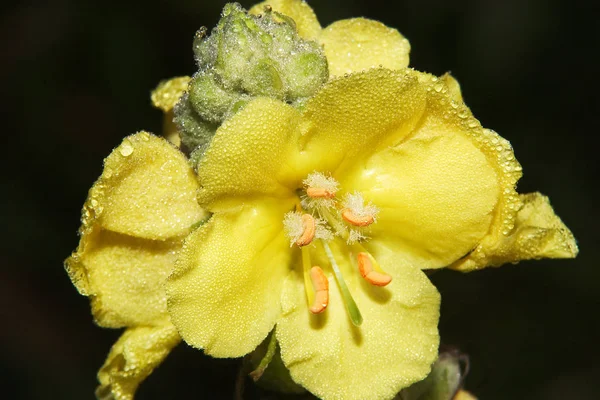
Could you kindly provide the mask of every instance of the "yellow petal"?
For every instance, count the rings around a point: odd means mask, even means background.
[[[92,310],[96,321],[99,325],[112,328],[149,324],[166,317],[166,297],[164,286],[167,277],[173,269],[176,253],[181,247],[181,241],[154,241],[133,238],[128,236],[100,229],[96,229],[83,235],[78,250],[64,264],[74,284],[82,294],[91,297]]]
[[[354,18],[334,22],[322,31],[318,41],[323,44],[328,63],[331,76],[338,76],[348,73],[356,72],[380,66],[390,69],[403,69],[409,65],[410,43],[396,29],[390,28],[377,21],[361,18]]]
[[[521,173],[509,143],[491,131],[483,129],[464,104],[454,100],[455,93],[447,87],[443,80],[422,74],[420,81],[427,89],[427,108],[417,128],[404,140],[374,153],[365,163],[357,163],[356,168],[345,178],[339,177],[341,184],[361,192],[367,201],[371,201],[382,210],[370,233],[373,238],[373,245],[383,254],[400,253],[406,260],[423,268],[437,268],[447,266],[474,250],[487,236],[496,237],[503,228],[506,220],[519,201],[515,191],[515,184]]]
[[[164,112],[163,135],[168,141],[179,147],[181,142],[178,130],[173,120],[173,108],[180,98],[187,90],[189,82],[191,78],[186,76],[174,78],[160,82],[156,89],[151,94],[151,98],[153,106],[160,109]]]
[[[395,266],[381,265],[393,274],[393,281],[384,288],[371,286],[359,276],[357,268],[349,263],[348,259],[339,256],[337,260],[364,319],[361,327],[355,327],[349,319],[334,278],[328,272],[330,283],[330,296],[328,309],[323,314],[313,315],[308,311],[301,271],[293,271],[286,281],[282,297],[283,316],[277,325],[276,332],[283,360],[294,380],[322,399],[374,399],[391,398],[401,389],[426,377],[437,356],[439,338],[437,329],[440,296],[423,272],[409,265]],[[334,250],[336,254],[348,255]]]
[[[221,208],[226,208],[228,201],[235,205],[239,204],[240,196],[267,195],[281,197],[289,196],[303,176],[297,172],[298,166],[292,161],[297,147],[297,138],[300,134],[298,127],[301,123],[299,112],[292,107],[273,99],[258,98],[246,106],[223,124],[218,130],[198,167],[198,178],[201,188],[197,199],[212,212],[220,208],[217,202],[221,202]]]
[[[321,30],[321,27],[313,10],[305,1],[299,0],[268,0],[255,5],[248,12],[256,15],[264,13],[265,6],[271,6],[273,10],[281,13],[290,17],[295,21],[297,30],[300,36],[309,40],[316,40]]]
[[[288,241],[284,235],[282,221],[285,212],[293,208],[294,202],[262,199],[234,209],[214,214],[207,223],[192,233],[186,240],[176,264],[176,269],[167,282],[168,306],[172,321],[185,341],[192,346],[203,349],[208,354],[215,357],[237,357],[245,355],[258,346],[272,329],[280,313],[280,296],[283,279],[288,270],[291,254]]]
[[[143,327],[137,327],[128,329],[113,346],[103,366],[98,373],[100,384],[96,391],[97,399],[132,400],[139,385],[166,357],[175,346],[181,341],[174,326],[167,322],[162,325]]]
[[[304,143],[302,150],[314,169],[330,173],[358,164],[360,159],[370,155],[379,148],[386,148],[392,143],[399,141],[413,130],[420,119],[426,107],[426,94],[424,85],[419,83],[417,74],[410,70],[394,71],[378,69],[355,74],[331,81],[306,104],[304,115],[311,123],[310,129],[302,138]]]
[[[539,193],[531,193],[520,196],[524,206],[517,213],[513,228],[508,235],[502,235],[499,240],[492,236],[487,237],[477,249],[450,267],[462,271],[478,269],[488,266],[498,266],[510,262],[514,263],[521,260],[545,258],[574,258],[578,252],[577,244],[571,232],[554,212],[547,197]]]
[[[365,164],[360,164],[353,174],[341,180],[342,186],[361,192],[365,199],[378,207],[380,211],[376,223],[372,225],[368,235],[373,238],[370,244],[376,247],[383,246],[391,251],[390,256],[402,257],[409,262],[422,268],[437,268],[446,266],[472,250],[482,239],[488,231],[499,195],[499,189],[496,172],[485,156],[458,127],[446,124],[433,116],[427,116],[416,132],[407,140],[374,154]]]
[[[181,77],[178,77],[167,80],[161,81],[155,90],[151,94],[151,98],[153,106],[160,109],[166,113],[171,111],[180,98],[187,90],[189,82],[192,78],[185,76]]]
[[[306,104],[303,115],[292,107],[272,99],[261,98],[253,101],[220,127],[198,168],[198,174],[201,187],[198,198],[201,204],[209,210],[214,211],[236,204],[240,196],[250,196],[260,194],[284,198],[301,185],[301,181],[313,170],[331,172],[354,165],[356,159],[372,153],[377,148],[382,148],[410,133],[418,122],[425,108],[425,87],[418,82],[419,76],[411,70],[395,71],[380,69],[352,75],[331,81]]]
[[[457,102],[462,102],[463,99],[459,82],[449,73],[445,73],[444,75],[440,77],[440,78],[448,88],[451,99]]]
[[[103,174],[91,189],[84,210],[84,229],[97,221],[103,228],[137,237],[162,240],[187,234],[191,226],[203,218],[205,214],[195,199],[198,186],[195,175],[183,154],[165,140],[145,132],[141,132],[126,138],[105,160]]]
[[[456,101],[456,90],[452,88],[452,84],[448,87],[445,80],[421,74],[421,79],[428,87],[428,102],[432,113],[438,114],[438,118],[445,118],[449,123],[460,127],[485,156],[496,172],[499,189],[499,198],[493,213],[492,222],[486,235],[481,241],[496,240],[510,230],[517,212],[521,206],[521,201],[516,191],[516,183],[522,175],[522,169],[515,157],[511,144],[492,130],[482,128],[479,122],[472,115],[470,111],[462,102]]]

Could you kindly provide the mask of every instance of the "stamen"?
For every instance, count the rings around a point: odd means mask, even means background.
[[[313,172],[307,176],[303,183],[307,195],[302,196],[302,206],[307,209],[319,212],[323,209],[331,208],[335,207],[335,195],[339,188],[339,183],[332,177],[319,172]]]
[[[320,211],[322,215],[330,226],[334,229],[336,235],[341,237],[346,240],[348,235],[346,226],[337,218],[337,213],[335,216],[329,209],[324,209]]]
[[[311,198],[316,199],[332,199],[335,197],[335,193],[328,190],[324,188],[312,187],[308,187],[306,190],[307,195]]]
[[[365,205],[363,197],[359,192],[346,195],[343,204],[343,208],[341,214],[343,219],[347,222],[355,226],[362,227],[368,226],[376,221],[376,216],[379,211],[377,207],[369,203]]]
[[[307,178],[302,182],[307,189],[307,193],[310,197],[317,198],[325,198],[330,199],[334,197],[339,188],[339,183],[332,177],[324,174],[320,172],[315,171],[307,176]]]
[[[352,322],[355,326],[359,326],[362,324],[363,320],[362,316],[347,286],[331,250],[327,242],[322,241],[323,246],[325,250],[327,256],[330,262],[344,302],[349,315]]]
[[[363,227],[372,224],[374,221],[374,215],[366,215],[362,216],[356,215],[350,208],[345,208],[341,214],[343,219],[347,222],[355,226]]]
[[[289,212],[285,214],[283,222],[286,234],[290,239],[290,246],[296,245],[300,246],[305,246],[311,243],[317,233],[323,234],[322,229],[317,226],[323,223],[315,220],[310,214],[303,214],[297,211],[295,212]]]
[[[328,305],[329,301],[329,283],[327,278],[321,268],[317,266],[313,266],[310,271],[310,276],[315,294],[313,305],[309,309],[311,313],[316,314],[321,313],[325,310]]]
[[[348,237],[346,241],[349,245],[355,244],[362,241],[369,239],[369,237],[365,235],[357,229],[351,229],[350,228]]]
[[[333,239],[333,234],[330,229],[330,228],[326,223],[325,221],[319,218],[315,219],[316,223],[316,229],[315,238],[324,240],[328,241]]]
[[[315,236],[316,228],[316,223],[314,218],[309,214],[302,214],[302,223],[304,231],[300,237],[296,240],[295,244],[301,247],[307,245],[311,243]]]
[[[382,287],[388,285],[392,281],[392,277],[384,272],[379,268],[378,268],[378,264],[371,254],[366,252],[360,252],[357,257],[358,261],[359,272],[363,278],[373,285]],[[374,269],[379,269],[378,271]]]

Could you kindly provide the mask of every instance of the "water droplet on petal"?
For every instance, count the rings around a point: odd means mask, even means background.
[[[128,142],[126,141],[125,140],[121,146],[120,145],[119,151],[122,156],[126,157],[132,154],[134,150],[132,145]]]

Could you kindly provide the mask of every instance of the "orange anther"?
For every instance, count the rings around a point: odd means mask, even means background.
[[[390,275],[380,272],[374,270],[373,265],[370,254],[364,252],[360,252],[357,257],[358,259],[358,263],[359,271],[362,277],[370,283],[376,286],[386,286],[391,282],[392,278]]]
[[[301,236],[296,240],[295,244],[299,246],[305,246],[311,243],[315,236],[316,230],[316,223],[314,218],[309,214],[303,214],[302,217],[303,228],[304,230]]]
[[[347,222],[355,226],[363,227],[372,224],[374,221],[374,216],[372,215],[359,216],[354,213],[350,208],[343,209],[341,214],[343,219]]]
[[[311,198],[315,199],[319,198],[320,199],[331,199],[335,197],[335,192],[322,188],[314,187],[309,187],[306,191],[307,195]]]
[[[313,286],[315,293],[315,297],[312,305],[309,309],[311,313],[316,314],[321,313],[325,310],[328,305],[329,299],[329,283],[327,278],[321,268],[317,266],[313,266],[310,271],[310,276]]]

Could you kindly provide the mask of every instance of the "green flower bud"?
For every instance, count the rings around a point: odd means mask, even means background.
[[[260,29],[241,7],[237,6],[238,7],[235,11],[231,11],[228,16],[223,18],[216,29],[211,36],[216,36],[217,55],[216,62],[214,66],[216,72],[222,79],[225,86],[234,90],[239,90],[249,69],[248,65],[251,60],[264,57],[265,48]]]
[[[277,68],[278,66],[270,59],[265,57],[256,61],[249,66],[249,76],[242,84],[244,90],[257,96],[265,96],[283,99],[283,92],[284,88],[280,73]]]
[[[214,65],[216,61],[216,55],[215,47],[213,42],[216,37],[208,38],[206,36],[207,32],[207,28],[203,26],[196,32],[194,36],[193,47],[193,51],[195,55],[195,60],[202,60],[208,65]]]
[[[190,151],[195,150],[194,144],[209,141],[217,127],[255,97],[271,97],[299,107],[327,81],[329,75],[327,61],[321,48],[317,43],[299,38],[294,20],[277,12],[268,11],[262,16],[249,15],[238,3],[230,3],[224,7],[221,20],[208,37],[205,28],[198,31],[195,36],[193,46],[194,53],[199,69],[190,83],[188,90],[189,95],[181,100],[183,104],[177,108],[175,121],[180,129],[183,142]],[[207,133],[207,129],[214,129],[211,135]]]
[[[310,97],[315,92],[314,88],[319,86],[328,79],[327,60],[319,54],[315,52],[305,52],[290,60],[288,63],[284,64],[285,70],[284,75],[288,77],[287,84],[289,95],[294,99]]]
[[[181,138],[183,149],[190,152],[200,146],[208,144],[216,131],[218,125],[208,122],[198,115],[190,103],[188,94],[184,94],[174,108],[174,122],[181,133]]]
[[[220,123],[226,119],[229,110],[243,95],[237,92],[224,90],[221,85],[217,82],[214,74],[210,72],[201,72],[195,75],[189,85],[189,100],[193,108],[200,117],[207,121],[214,123]]]

